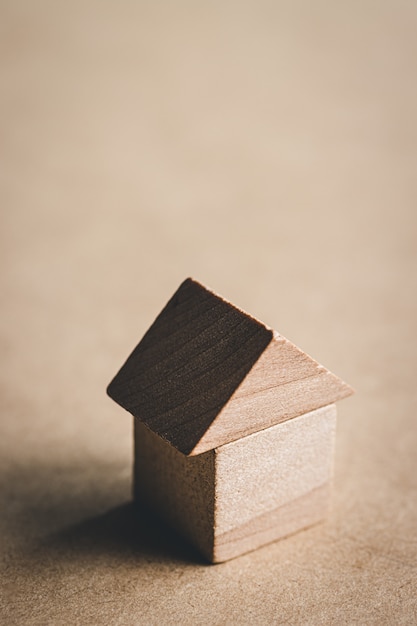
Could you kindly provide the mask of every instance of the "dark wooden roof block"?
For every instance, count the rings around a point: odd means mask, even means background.
[[[124,408],[142,421],[151,429],[185,454],[189,454],[258,359],[272,339],[272,331],[193,280],[187,279],[180,287],[160,314],[108,387],[108,394]]]

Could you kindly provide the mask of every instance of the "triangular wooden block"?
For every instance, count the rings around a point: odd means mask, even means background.
[[[170,300],[108,387],[109,395],[153,431],[185,455],[195,455],[334,402],[351,394],[351,388],[283,337],[192,279],[187,279]]]
[[[351,394],[353,390],[340,379],[323,367],[285,338],[274,332],[273,338],[265,350],[194,448],[191,454],[198,454],[282,422],[335,402]]]

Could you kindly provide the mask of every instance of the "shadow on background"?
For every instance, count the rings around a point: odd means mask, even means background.
[[[143,561],[157,563],[207,564],[200,554],[179,535],[146,509],[131,502],[116,507],[104,513],[81,522],[49,536],[43,543],[43,548],[54,552],[62,558],[105,558],[114,557],[125,562],[133,561],[139,565]]]
[[[130,472],[126,474],[124,466],[112,463],[94,464],[84,459],[74,463],[54,462],[49,458],[32,465],[16,465],[0,478],[0,485],[10,504],[0,515],[0,539],[4,547],[1,560],[3,564],[28,559],[35,568],[42,568],[43,564],[56,566],[77,560],[98,563],[130,563],[138,567],[141,563],[178,564],[202,564],[206,563],[199,553],[161,520],[146,509],[131,501],[112,508],[118,494],[128,494],[130,490]]]

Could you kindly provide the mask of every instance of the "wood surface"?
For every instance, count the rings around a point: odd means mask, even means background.
[[[110,396],[183,453],[190,454],[203,435],[272,339],[272,332],[256,320],[240,311],[193,280],[187,279],[178,289],[107,388]]]
[[[336,425],[336,405],[329,405],[215,449],[216,489],[214,550],[213,561],[218,562],[232,558],[310,526],[324,519],[328,512]]]
[[[134,418],[134,496],[137,503],[144,505],[154,511],[167,523],[178,531],[199,550],[208,560],[212,559],[214,534],[215,468],[215,455],[213,450],[195,457],[187,457],[162,439],[136,418]]]
[[[182,284],[121,368],[108,387],[108,394],[147,426],[183,453],[195,455],[236,440],[257,431],[336,401],[351,394],[351,388],[290,342],[255,319],[192,279],[187,279]]]
[[[289,341],[274,331],[273,338],[263,353],[212,423],[193,450],[192,454],[198,454],[212,448],[248,435],[335,402],[352,394],[353,390],[339,378],[327,370]]]
[[[134,491],[136,501],[150,507],[197,547],[210,562],[223,562],[314,524],[323,519],[328,511],[336,419],[336,406],[330,405],[199,455],[187,457],[165,442],[138,420],[134,419],[135,439]]]

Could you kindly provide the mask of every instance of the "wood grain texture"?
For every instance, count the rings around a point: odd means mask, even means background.
[[[213,562],[224,561],[307,527],[325,518],[328,506],[336,419],[336,407],[330,405],[194,457],[184,455],[165,442],[138,420],[135,420],[135,468],[134,472],[135,498],[158,513],[200,550],[207,559]]]
[[[216,533],[212,562],[217,563],[226,561],[293,534],[298,531],[306,529],[323,520],[328,512],[330,497],[330,484],[326,483],[291,501],[250,520],[242,525],[223,533]]]
[[[187,279],[178,289],[108,387],[109,395],[161,437],[185,454],[197,455],[278,423],[336,401],[353,392],[349,387],[289,341],[192,279]]]
[[[325,517],[328,509],[336,424],[336,405],[329,405],[216,449],[216,496],[214,545],[213,558],[214,562],[226,560],[312,525]]]
[[[213,554],[214,532],[215,471],[215,450],[193,457],[185,456],[154,433],[135,417],[134,422],[134,496],[136,501],[145,505],[158,514],[189,541],[211,562]]]
[[[235,441],[240,438],[335,402],[350,395],[353,391],[349,386],[310,357],[285,338],[274,332],[274,337],[248,374],[215,419],[194,449],[192,453],[197,454],[231,441]]]
[[[185,454],[189,454],[193,449],[272,339],[272,332],[259,322],[231,305],[189,278],[181,285],[110,384],[107,390],[110,396],[159,435]]]

